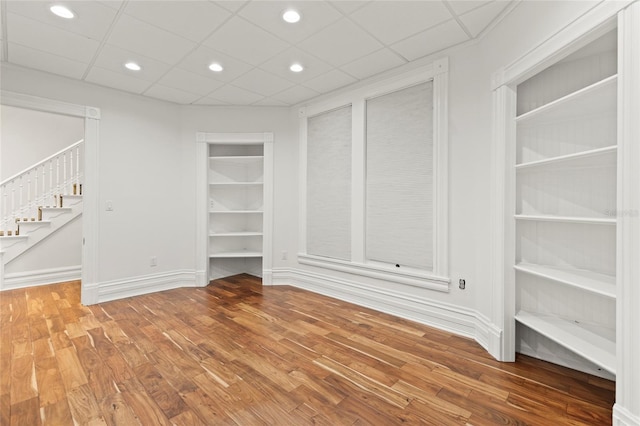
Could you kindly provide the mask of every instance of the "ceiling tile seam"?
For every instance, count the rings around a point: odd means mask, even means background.
[[[267,33],[288,45],[288,47],[274,56],[276,56],[292,48],[295,48],[300,50],[299,45],[305,41],[339,21],[342,18],[332,21],[318,29],[304,38],[295,43],[293,43],[283,38],[267,29],[260,26],[242,16],[238,15],[238,18],[255,27]],[[338,69],[312,53],[303,50],[304,53],[334,69]],[[260,67],[272,60],[273,56],[256,65],[246,73],[253,71],[255,68],[259,68],[263,71],[267,71]],[[335,9],[345,18],[348,16],[340,10]],[[244,63],[244,61],[232,55],[228,55]],[[335,8],[331,2],[327,3]],[[299,83],[296,81],[291,81],[295,84]],[[237,77],[240,78],[247,73]],[[243,8],[249,3],[248,1]],[[238,12],[243,9],[242,8],[238,10]],[[274,75],[276,74],[270,73]]]
[[[305,89],[310,90],[318,94],[313,96],[317,96],[323,94],[324,93],[322,93],[305,85],[301,83],[298,83],[293,86],[278,92],[266,97],[267,98],[272,98],[278,101],[280,101],[277,97],[279,95],[289,90],[293,89],[297,87],[301,87]]]
[[[382,45],[382,47],[369,54],[372,54],[388,47],[385,43],[380,40],[353,20],[350,15],[345,13],[341,10],[332,2],[328,2],[328,4],[344,17],[342,18],[349,21],[357,27],[364,31],[368,35]],[[362,58],[363,57],[357,58],[352,61],[346,63],[339,66],[335,66],[316,56],[309,52],[306,53],[318,60],[328,65],[331,69],[330,71],[336,70],[344,73],[358,81],[362,80],[354,75],[343,69],[344,66],[354,62]],[[337,20],[317,31],[308,37],[302,40],[295,45],[296,48],[301,43],[333,24],[340,21]],[[392,53],[399,57],[402,61],[408,62],[408,60],[392,50]],[[360,9],[370,2],[365,1],[363,5],[351,12],[351,14]],[[301,82],[300,85],[311,80],[311,78]],[[306,86],[302,86],[311,90],[317,91]]]
[[[442,0],[442,2],[449,11],[455,20],[462,30],[466,33],[470,40],[475,38],[467,27],[461,20],[459,16],[454,12],[453,8],[449,2],[449,0]],[[477,9],[480,7],[476,8]]]
[[[408,39],[417,35],[434,29],[455,20],[454,18],[445,21],[410,36],[402,39],[395,42],[391,45],[387,46],[391,51],[397,54],[404,59],[408,64],[418,59],[418,58],[411,60],[405,57],[400,53],[395,50],[394,46]],[[462,42],[444,48],[438,51],[446,50],[447,48],[456,46],[462,43],[475,40],[474,38],[470,38]],[[436,52],[432,52],[425,55],[420,58],[431,55]]]
[[[129,1],[130,0],[124,0],[117,11],[112,21],[104,35],[96,51],[87,66],[83,74],[80,79],[84,81],[93,67],[98,58],[102,51],[118,21],[123,13],[125,8]]]
[[[208,97],[212,94],[221,89],[228,86],[248,92],[257,96],[261,97],[262,98],[254,102],[256,102],[262,100],[267,97],[267,96],[260,94],[242,87],[237,86],[232,84],[233,81],[227,83],[222,86],[215,89],[211,91],[206,95],[202,96],[201,98],[197,99],[190,104],[197,102],[202,99]]]
[[[409,35],[396,41],[391,44],[388,44],[377,38],[374,34],[370,32],[352,19],[350,15],[345,15],[345,18],[349,20],[350,22],[373,38],[383,46],[383,48],[387,48],[395,55],[406,63],[411,62],[410,60],[392,48],[392,46],[403,41],[415,36],[419,34],[430,30],[450,21],[450,19],[443,21],[415,33]],[[341,65],[341,67],[353,62],[361,58],[357,58],[352,61],[345,64]],[[449,13],[455,16],[451,9],[448,9]],[[330,3],[334,8],[337,7]],[[351,12],[355,14],[355,11]],[[355,76],[352,77],[356,78]]]
[[[477,39],[481,39],[485,37],[485,35],[489,33],[499,23],[509,14],[520,4],[521,4],[522,0],[510,0],[501,12],[476,36]]]
[[[7,15],[7,9],[6,0],[1,0],[0,4],[0,8],[2,31],[2,55],[0,58],[1,61],[8,62],[9,58],[8,43]]]
[[[69,61],[75,62],[79,64],[87,66],[88,62],[79,61],[79,60],[58,54],[55,54],[45,50],[40,49],[13,41],[12,40],[11,45],[19,46],[23,48],[50,55]],[[52,73],[52,72],[41,69],[39,70],[48,73]],[[27,68],[34,69],[34,68],[27,67]],[[8,60],[5,62],[9,62]],[[22,65],[16,64],[20,66]]]
[[[230,15],[215,28],[208,33],[200,42],[197,42],[195,46],[187,52],[177,61],[173,65],[167,64],[169,66],[168,70],[157,78],[142,94],[144,95],[147,90],[148,90],[156,84],[159,84],[162,79],[179,66],[185,59],[199,48],[203,46],[204,41],[208,40],[211,36],[221,28],[234,17],[239,16],[237,15],[248,3],[248,2],[243,5],[235,12],[229,11]],[[224,82],[214,78],[212,79],[224,84],[220,87],[218,89],[225,86],[230,82]],[[230,55],[226,55],[245,64],[250,65],[242,60]],[[217,52],[219,51],[215,49],[210,49]],[[215,89],[209,93],[209,94],[216,90]],[[207,94],[203,97],[209,96]],[[203,98],[201,98],[196,100],[197,101]],[[245,75],[246,73],[241,74]]]

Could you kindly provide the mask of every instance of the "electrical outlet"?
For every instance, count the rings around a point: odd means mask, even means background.
[[[157,266],[157,257],[154,256],[150,258],[150,266],[153,267]]]
[[[459,279],[459,289],[464,290],[466,287],[466,283],[465,279]]]
[[[286,251],[282,251],[281,259],[283,260],[287,260],[288,256],[288,252]]]

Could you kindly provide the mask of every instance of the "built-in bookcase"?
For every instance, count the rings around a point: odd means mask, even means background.
[[[196,247],[198,259],[198,285],[204,285],[214,279],[244,273],[261,277],[269,285],[271,278],[272,200],[273,188],[273,133],[197,133],[198,212],[196,227],[198,238]]]
[[[613,30],[603,36],[518,85],[516,90],[515,205],[515,249],[516,351],[607,377],[614,377],[616,366],[616,317],[617,133],[617,31]]]
[[[208,245],[210,278],[245,272],[258,276],[262,276],[263,234],[263,220],[264,166],[263,145],[241,145],[209,144],[208,188],[209,202],[209,226]]]

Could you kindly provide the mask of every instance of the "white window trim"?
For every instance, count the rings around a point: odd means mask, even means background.
[[[448,58],[442,58],[426,66],[400,74],[388,79],[350,90],[299,109],[300,167],[300,176],[299,246],[301,251],[297,256],[300,264],[324,268],[448,293],[450,284],[448,260]],[[433,130],[434,149],[433,164],[434,175],[433,250],[433,271],[427,271],[408,268],[397,269],[381,263],[367,261],[365,255],[365,178],[365,150],[366,100],[426,82],[433,80],[434,111]],[[306,253],[307,181],[307,119],[318,114],[348,105],[352,105],[352,199],[351,262],[310,255]]]

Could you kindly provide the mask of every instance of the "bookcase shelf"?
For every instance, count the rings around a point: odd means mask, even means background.
[[[616,359],[615,344],[616,305],[617,171],[617,97],[618,87],[615,30],[518,84],[516,91],[518,114],[515,119],[515,213],[513,217],[515,225],[515,321],[521,325],[516,328],[516,346],[530,355],[609,378],[615,374]]]
[[[602,115],[616,108],[617,96],[617,76],[613,75],[600,81],[533,110],[525,113],[516,117],[516,122],[520,125],[535,125],[547,122],[554,122],[572,119],[578,117],[586,117]]]
[[[259,144],[221,144],[210,144],[208,167],[208,194],[209,198],[208,219],[209,228],[208,239],[209,279],[245,272],[255,274],[262,270],[264,217],[264,165],[263,146]]]
[[[616,298],[616,293],[615,277],[587,270],[546,265],[542,265],[527,263],[518,263],[513,267],[518,271],[577,288],[611,298]]]
[[[607,330],[596,327],[591,327],[572,321],[550,315],[545,315],[524,311],[519,311],[515,318],[518,322],[530,328],[553,341],[567,348],[587,360],[601,367],[615,376],[616,357],[615,350],[615,330]]]

